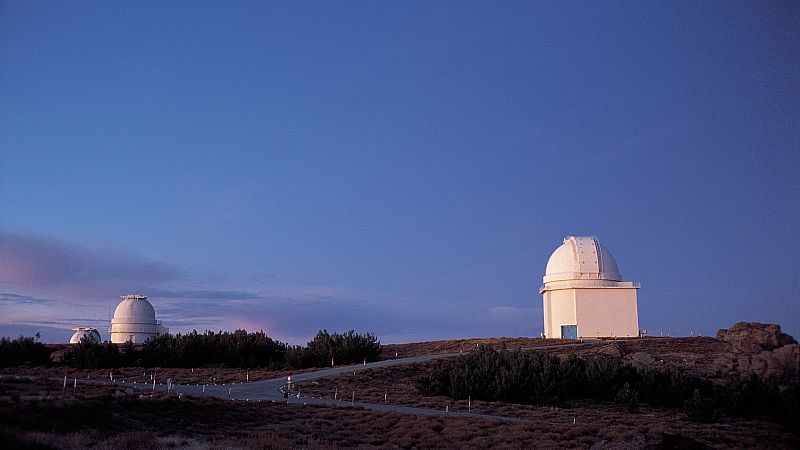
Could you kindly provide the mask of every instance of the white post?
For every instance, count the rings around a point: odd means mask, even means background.
[[[338,394],[338,388],[335,388],[334,400],[337,400]]]
[[[384,403],[386,403],[388,398],[388,393],[385,393],[384,396]]]
[[[247,372],[246,378],[246,382],[249,383],[249,369]]]
[[[153,382],[152,391],[154,395],[155,389],[156,381],[157,380],[153,379]]]
[[[468,399],[468,412],[472,413],[471,412],[471,396],[469,396]]]
[[[74,381],[73,391],[74,393],[77,387],[77,378],[75,378]]]
[[[202,393],[206,393],[205,392],[206,385],[204,384],[202,388]]]
[[[367,363],[366,358],[365,356],[363,363],[364,366],[366,366],[366,361]]]
[[[334,367],[334,360],[332,356],[331,359],[331,367]]]

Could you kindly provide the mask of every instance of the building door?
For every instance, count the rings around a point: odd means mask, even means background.
[[[577,325],[561,325],[561,339],[578,339],[577,329]]]

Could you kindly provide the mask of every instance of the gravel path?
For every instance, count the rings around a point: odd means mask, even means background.
[[[287,401],[293,404],[314,404],[358,407],[373,410],[432,416],[446,414],[451,416],[474,417],[497,420],[520,421],[520,419],[501,416],[474,414],[469,413],[389,404],[363,403],[345,400],[319,399],[308,397],[299,397],[295,394],[290,394],[286,399],[282,390],[287,384],[287,379],[282,377],[246,383],[237,383],[210,385],[173,385],[170,390],[178,395],[207,396],[244,401],[265,401],[280,402]],[[425,355],[386,360],[370,363],[336,367],[293,375],[292,382],[308,381],[349,372],[354,372],[376,368],[404,365],[427,361],[457,357],[463,352],[430,355]],[[593,345],[599,343],[589,341],[582,343],[574,342],[537,347],[522,350],[546,349],[568,346]],[[152,385],[143,384],[129,385],[127,387],[146,390],[152,389]],[[156,385],[156,389],[160,391],[168,390],[166,385]]]

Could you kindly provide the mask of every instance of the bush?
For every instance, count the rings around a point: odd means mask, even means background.
[[[147,340],[138,352],[138,358],[141,365],[167,367],[195,367],[211,364],[223,364],[229,367],[250,368],[281,368],[285,366],[287,345],[271,338],[261,331],[249,333],[244,330],[237,330],[233,332],[221,332],[217,333],[209,331],[201,334],[194,331],[185,335],[161,335]]]
[[[278,370],[328,366],[332,356],[337,364],[348,364],[379,359],[380,343],[372,333],[358,334],[352,331],[342,334],[330,334],[325,330],[320,331],[305,347],[293,346],[274,340],[261,331],[252,333],[242,330],[231,332],[211,332],[199,333],[195,331],[184,335],[160,335],[150,339],[140,346],[127,342],[121,345],[106,343],[83,342],[70,347],[64,355],[64,364],[79,368],[113,368],[127,366],[166,367],[198,367],[206,365],[220,365],[239,368],[264,368]]]
[[[379,359],[380,343],[372,333],[367,333],[363,335],[358,334],[351,330],[343,334],[335,333],[331,334],[326,330],[322,330],[308,343],[303,356],[305,365],[316,367],[324,367],[329,365],[332,359],[337,365],[357,363],[364,361],[375,361]]]
[[[615,398],[616,402],[624,405],[629,412],[633,412],[637,410],[639,396],[638,392],[630,386],[630,384],[626,382],[623,386],[618,392]]]
[[[715,419],[717,415],[717,411],[714,407],[714,399],[702,397],[699,389],[695,389],[691,397],[684,402],[684,411],[691,421],[710,422]]]
[[[92,340],[84,339],[80,343],[71,345],[63,355],[63,361],[67,366],[83,369],[112,368],[122,367],[123,358],[117,345],[110,343],[98,343]]]
[[[51,352],[44,344],[39,342],[32,337],[25,337],[21,336],[13,340],[5,337],[0,338],[0,367],[10,367],[22,365],[49,365]]]
[[[452,361],[440,361],[415,383],[418,390],[426,394],[447,396],[457,400],[470,396],[474,399],[539,405],[558,403],[566,399],[592,398],[598,400],[615,400],[633,412],[641,401],[657,406],[682,407],[691,420],[709,421],[715,419],[721,410],[736,415],[761,415],[781,418],[790,426],[798,421],[797,383],[782,392],[774,385],[766,382],[755,376],[735,381],[728,387],[714,387],[710,381],[671,370],[644,368],[638,368],[624,364],[618,359],[603,357],[580,359],[575,356],[560,357],[539,352],[510,352],[506,350],[496,351],[488,347],[481,347],[475,352]]]

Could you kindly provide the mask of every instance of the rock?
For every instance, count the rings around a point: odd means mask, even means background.
[[[625,356],[624,359],[625,362],[633,365],[640,366],[650,367],[656,363],[656,359],[651,355],[647,353],[643,352],[635,352]]]
[[[782,332],[780,326],[775,324],[765,324],[757,323],[739,322],[729,329],[719,329],[716,338],[732,344],[735,350],[745,353],[755,353],[764,350],[771,350],[791,344],[795,344],[798,342],[791,336]]]
[[[599,347],[598,352],[605,355],[613,357],[621,357],[624,353],[620,347],[619,343],[612,343]]]
[[[717,339],[730,344],[735,363],[732,368],[741,376],[756,375],[763,379],[770,379],[777,382],[781,385],[796,382],[800,371],[798,367],[800,359],[800,347],[795,339],[791,336],[782,332],[779,325],[771,324],[751,323],[739,322],[729,329],[720,329],[717,333]]]

